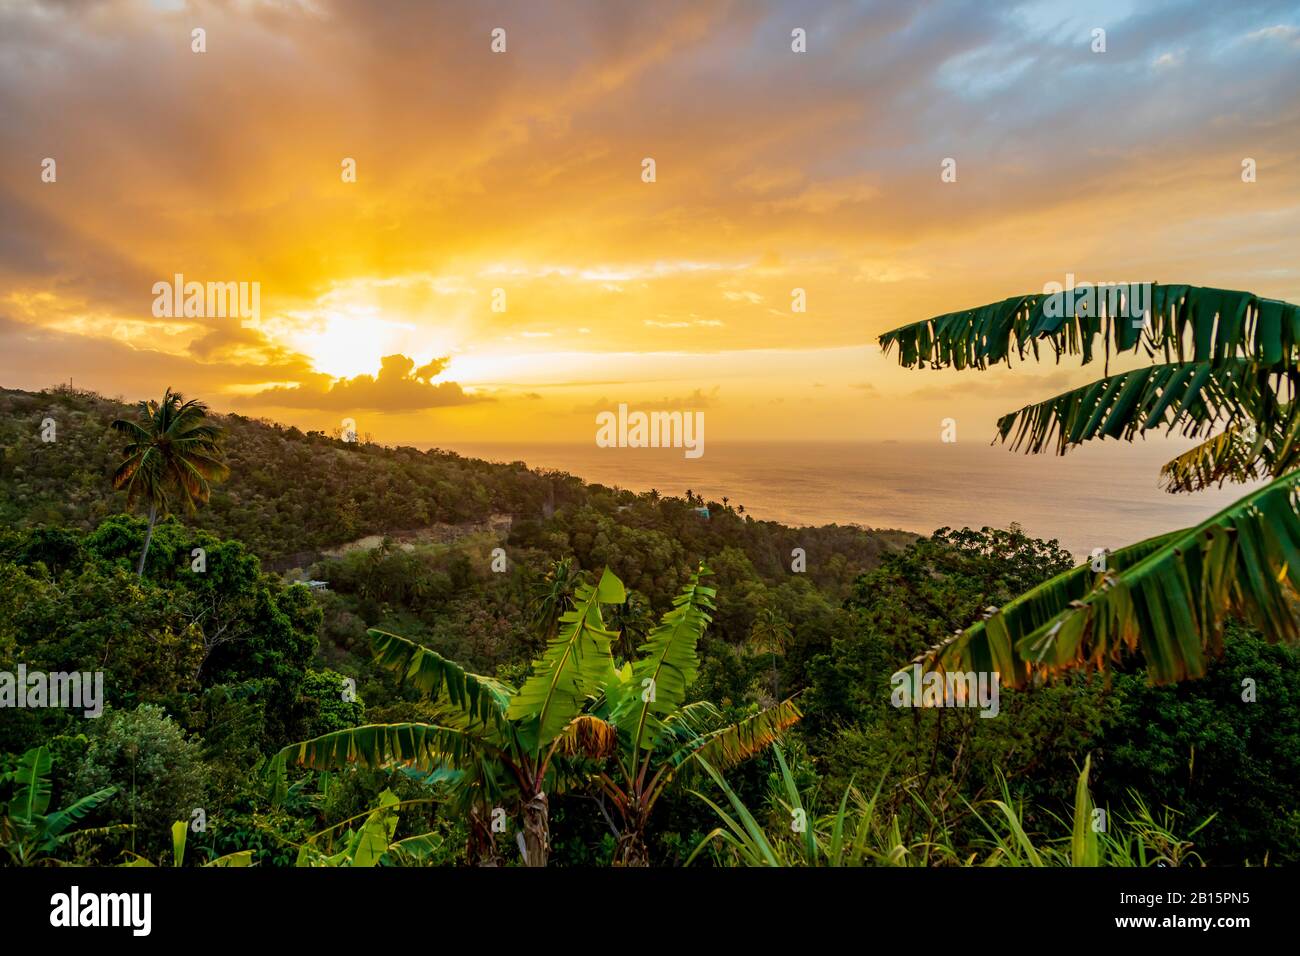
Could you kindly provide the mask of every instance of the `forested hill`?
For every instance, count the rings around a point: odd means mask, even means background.
[[[788,573],[793,548],[805,549],[810,577],[822,584],[841,584],[876,564],[883,550],[912,541],[914,535],[844,526],[795,529],[741,515],[716,503],[634,493],[586,483],[570,474],[528,468],[523,462],[495,464],[445,451],[344,442],[339,438],[233,414],[218,414],[231,477],[215,487],[210,503],[182,521],[241,541],[272,566],[362,537],[422,528],[434,524],[482,521],[495,512],[513,515],[516,538],[563,529],[593,543],[603,539],[611,546],[631,535],[649,535],[667,563],[687,565],[691,555],[714,554],[729,546],[742,549],[764,577]],[[110,477],[121,452],[122,438],[110,429],[110,421],[133,412],[128,405],[85,391],[62,388],[40,392],[0,389],[0,521],[13,528],[47,525],[89,530],[106,516],[126,510],[125,495],[112,489]],[[706,521],[694,509],[706,503],[712,516]]]
[[[156,863],[173,860],[173,825],[203,806],[210,826],[188,844],[196,861],[242,853],[261,866],[319,865],[302,848],[392,799],[404,800],[399,844],[418,836],[432,865],[514,858],[525,808],[504,765],[412,776],[378,755],[379,724],[443,729],[448,697],[403,677],[414,657],[392,657],[392,648],[414,642],[423,676],[463,672],[527,688],[564,625],[577,634],[576,600],[599,604],[614,679],[659,652],[678,680],[670,750],[636,747],[669,767],[685,740],[708,740],[708,760],[726,760],[727,791],[707,798],[753,808],[761,841],[788,861],[815,859],[775,801],[800,792],[819,854],[829,854],[830,829],[861,834],[860,861],[1000,865],[1028,858],[1066,860],[1089,806],[1111,807],[1108,865],[1300,861],[1300,655],[1234,623],[1224,637],[1224,655],[1203,679],[1151,688],[1140,665],[1123,661],[1105,681],[1079,678],[995,694],[998,720],[974,708],[899,707],[893,674],[918,653],[1071,567],[1069,553],[1013,529],[941,529],[926,538],[843,526],[791,529],[712,503],[606,489],[570,476],[416,450],[349,443],[235,415],[217,416],[231,475],[194,514],[158,522],[151,537],[110,483],[124,440],[109,424],[131,409],[90,393],[0,391],[0,674],[103,674],[100,715],[53,705],[5,709],[0,724],[0,860],[28,859],[32,821],[10,822],[20,759],[45,768],[52,807],[99,801],[83,843],[41,836],[41,855],[103,866],[141,854]],[[627,854],[625,812],[597,802],[614,796],[576,775],[544,800],[555,865],[605,865]],[[736,844],[709,849],[720,820],[687,779],[655,772],[655,818],[637,858],[677,866],[710,852],[718,864],[760,861]],[[261,767],[291,744],[331,737],[375,754],[328,775],[299,768],[271,793]],[[296,567],[329,584],[314,591],[286,581],[280,559],[369,536],[453,524]],[[487,835],[458,791],[460,779],[504,802],[512,831]],[[479,735],[467,762],[511,751]],[[619,579],[603,599],[593,586],[608,570]],[[1259,684],[1260,697],[1245,707],[1241,689]],[[605,707],[606,691],[571,706]],[[617,725],[587,712],[582,727]],[[764,750],[782,734],[780,757]],[[674,601],[701,601],[690,614]]]

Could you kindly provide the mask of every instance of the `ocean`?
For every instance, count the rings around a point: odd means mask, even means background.
[[[709,443],[702,458],[686,460],[681,449],[601,448],[591,444],[455,443],[444,446],[464,455],[495,461],[524,460],[529,466],[561,469],[591,482],[680,497],[688,488],[714,502],[725,496],[755,517],[797,526],[838,523],[927,533],[944,526],[1005,527],[1016,521],[1029,535],[1056,540],[1082,560],[1095,548],[1116,548],[1162,532],[1198,524],[1245,493],[1247,487],[1231,485],[1191,495],[1171,495],[1158,488],[1159,466],[1194,443],[1154,437],[1133,443],[1103,442],[1078,447],[1064,456],[1031,456],[980,443],[796,442]]]

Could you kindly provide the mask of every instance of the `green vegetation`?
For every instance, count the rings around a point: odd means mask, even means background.
[[[12,864],[28,865],[57,853],[74,835],[91,832],[71,828],[114,795],[114,788],[105,788],[83,797],[62,810],[48,814],[52,791],[51,773],[52,759],[47,747],[37,747],[21,755],[0,773],[0,783],[9,798],[3,803],[4,814],[0,819],[0,843]]]
[[[1071,569],[1068,554],[1017,529],[942,529],[927,537],[846,527],[788,529],[713,501],[708,522],[693,513],[697,498],[587,486],[574,477],[430,452],[356,444],[228,415],[202,419],[222,431],[205,454],[231,467],[202,509],[148,519],[132,516],[111,479],[124,454],[111,424],[127,410],[95,395],[1,392],[0,672],[103,673],[103,716],[87,718],[79,707],[6,708],[0,726],[0,856],[14,863],[306,866],[433,865],[1183,865],[1286,864],[1300,859],[1300,654],[1233,618],[1199,679],[1159,686],[1141,655],[1113,659],[1104,678],[1080,672],[1002,690],[997,720],[969,708],[893,708],[890,679],[902,663]],[[808,552],[807,574],[789,569],[794,547]],[[57,440],[40,441],[42,419],[56,420]],[[329,582],[325,591],[294,583],[304,576]],[[373,543],[325,554],[369,534]]]
[[[1300,452],[1300,306],[1243,292],[1188,286],[1151,284],[1148,320],[1129,318],[1129,306],[1101,290],[1091,297],[1042,293],[944,315],[886,333],[880,340],[886,351],[896,347],[902,365],[983,369],[1030,349],[1037,358],[1041,346],[1091,362],[1098,338],[1109,363],[1110,351],[1163,356],[1166,362],[1114,375],[1002,417],[997,437],[1033,454],[1053,447],[1060,455],[1079,443],[1107,437],[1128,440],[1157,428],[1206,440],[1161,469],[1170,491],[1193,490],[1229,481],[1272,480],[1198,526],[1158,536],[1111,553],[1101,571],[1086,565],[1056,576],[1000,606],[927,654],[925,664],[953,670],[997,670],[1012,687],[1077,668],[1099,668],[1130,658],[1141,661],[1153,682],[1169,682],[1206,675],[1209,660],[1222,653],[1224,629],[1235,615],[1277,640],[1300,641],[1295,606],[1300,580],[1300,470],[1295,470]]]
[[[375,659],[425,695],[434,706],[438,723],[371,725],[342,730],[285,748],[276,759],[333,771],[357,762],[373,768],[396,762],[427,773],[451,771],[457,803],[471,822],[467,857],[473,860],[497,860],[498,854],[487,820],[504,803],[522,819],[522,853],[526,865],[546,866],[550,851],[548,792],[598,784],[621,819],[615,862],[625,865],[649,865],[644,839],[650,810],[677,774],[695,759],[730,767],[760,752],[801,716],[790,700],[728,726],[716,726],[721,715],[709,702],[684,703],[698,667],[696,648],[708,621],[715,591],[700,582],[710,572],[701,565],[641,649],[643,658],[616,668],[612,647],[616,634],[603,626],[602,605],[624,606],[628,598],[622,582],[606,568],[597,586],[576,583],[571,608],[557,619],[558,628],[518,689],[500,680],[468,672],[430,650],[378,629],[370,631]]]
[[[228,469],[219,457],[220,429],[206,422],[207,408],[203,403],[185,400],[168,388],[161,402],[141,402],[135,419],[116,419],[111,427],[128,438],[122,458],[113,476],[113,487],[126,489],[129,506],[142,497],[148,504],[148,523],[143,547],[137,568],[137,577],[143,573],[158,513],[167,514],[173,497],[178,497],[188,511],[194,511],[197,502],[209,500],[212,481],[226,476]]]

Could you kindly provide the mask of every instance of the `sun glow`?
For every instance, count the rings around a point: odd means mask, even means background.
[[[428,335],[415,324],[380,318],[376,306],[353,306],[316,313],[289,313],[289,320],[271,321],[267,330],[273,339],[308,357],[316,371],[338,378],[351,378],[362,374],[375,375],[384,356],[400,353],[427,360],[433,356],[428,346]]]

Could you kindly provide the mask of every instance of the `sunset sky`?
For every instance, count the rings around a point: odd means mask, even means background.
[[[918,4],[726,2],[456,2],[0,0],[0,386],[38,388],[64,382],[131,399],[159,396],[168,384],[217,408],[330,430],[348,416],[380,442],[592,441],[595,411],[617,407],[706,409],[709,439],[928,439],[952,415],[984,437],[998,414],[1097,376],[1099,368],[1019,367],[982,373],[903,372],[874,343],[886,328],[1066,280],[1190,282],[1300,301],[1300,5],[1289,3]],[[152,286],[179,273],[188,280],[259,283],[261,320],[255,329],[230,318],[154,318]],[[791,52],[792,29],[807,30],[807,53]],[[806,289],[807,313],[791,313],[793,288]],[[206,53],[191,52],[192,29],[206,30]],[[941,182],[941,162],[956,159],[957,182]],[[1257,182],[1242,183],[1242,159],[1256,160]],[[44,158],[57,160],[57,182],[41,181]],[[1106,53],[1091,50],[1093,28],[1106,29]],[[343,159],[356,159],[356,183],[341,181]],[[506,30],[506,53],[490,50],[495,27]],[[656,160],[656,182],[641,181],[644,158]],[[493,289],[505,290],[505,312],[492,311]]]

